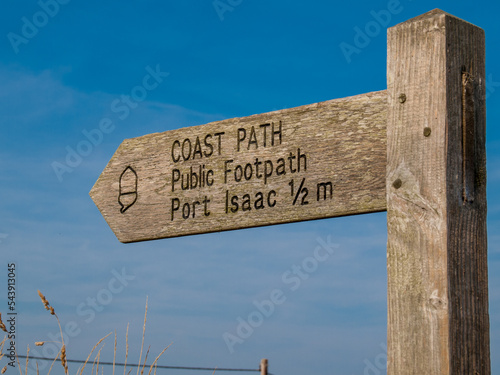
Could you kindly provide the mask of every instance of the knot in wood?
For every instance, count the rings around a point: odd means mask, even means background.
[[[446,308],[447,304],[447,301],[442,298],[441,299],[438,295],[438,290],[434,290],[429,299],[431,306],[437,310],[438,309],[442,309]]]

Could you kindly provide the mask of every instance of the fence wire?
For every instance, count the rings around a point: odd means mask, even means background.
[[[260,372],[260,369],[253,369],[231,368],[207,367],[178,366],[156,365],[155,367],[159,369],[165,369],[188,370],[211,371],[220,372],[218,371],[233,372]],[[123,367],[126,363],[122,363],[104,362],[100,361],[99,363],[100,365],[119,366]],[[29,356],[29,359],[49,361],[53,361],[53,358],[47,358],[43,357]],[[67,359],[67,362],[74,363],[78,363],[82,364],[87,362],[83,360],[79,360]],[[144,365],[133,364],[127,363],[126,366],[135,367],[142,366]],[[23,354],[17,357],[20,358],[27,358]],[[274,375],[272,374],[268,372],[268,375]]]

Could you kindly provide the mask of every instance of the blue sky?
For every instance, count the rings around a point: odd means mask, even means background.
[[[489,270],[492,373],[500,374],[500,190],[500,132],[497,125],[500,119],[500,28],[493,2],[459,3],[455,1],[360,1],[354,2],[304,1],[221,0],[228,8],[218,12],[213,1],[147,1],[137,2],[60,0],[56,3],[42,0],[5,3],[0,19],[0,114],[2,134],[0,141],[0,252],[0,312],[7,313],[7,264],[16,263],[18,352],[24,353],[28,344],[42,356],[44,350],[32,347],[35,341],[50,341],[58,325],[44,309],[35,291],[40,288],[55,308],[68,335],[68,356],[77,359],[84,358],[99,338],[116,329],[118,336],[118,359],[123,361],[126,326],[129,322],[130,362],[138,362],[146,295],[149,299],[146,345],[151,345],[150,359],[172,342],[159,364],[168,365],[256,368],[261,358],[268,358],[272,374],[343,374],[386,373],[383,364],[386,335],[386,217],[383,213],[202,235],[125,245],[118,241],[87,194],[123,139],[188,126],[386,89],[386,28],[438,7],[483,28],[486,33],[487,64],[487,139]],[[260,302],[269,299],[274,289],[282,291],[282,301],[263,322],[230,350],[223,337],[226,332],[235,334],[240,318],[246,320]],[[114,129],[61,176],[54,173],[53,162],[64,163],[70,148],[74,149],[105,116],[113,119]],[[147,92],[147,98],[120,118],[111,105],[140,84],[149,67],[170,73],[156,88]],[[334,253],[292,289],[282,276],[312,254],[320,239],[336,244]],[[397,9],[361,51],[346,58],[339,45],[353,42],[356,27],[363,29],[379,11]],[[112,360],[113,342],[109,338],[101,359]],[[25,20],[40,25],[31,31]],[[29,38],[11,40],[24,32]],[[168,371],[173,375],[192,372]]]

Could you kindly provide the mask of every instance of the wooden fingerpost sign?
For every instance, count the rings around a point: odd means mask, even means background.
[[[120,241],[131,242],[339,216],[386,210],[385,188],[387,93],[382,91],[241,118],[227,120],[124,140],[94,186],[90,194]]]
[[[490,375],[486,221],[485,98],[485,43],[483,30],[440,10],[435,10],[388,29],[387,90],[241,118],[227,120],[124,140],[89,193],[120,242],[132,242],[387,210],[388,232],[388,375],[424,375]]]

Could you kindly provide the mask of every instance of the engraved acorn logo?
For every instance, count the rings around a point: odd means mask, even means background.
[[[136,202],[137,198],[137,175],[132,167],[128,166],[122,173],[120,177],[119,184],[119,191],[118,202],[121,207],[120,212],[123,213],[128,209]]]

